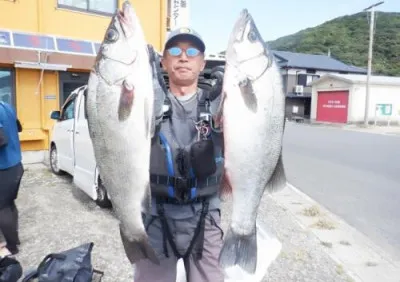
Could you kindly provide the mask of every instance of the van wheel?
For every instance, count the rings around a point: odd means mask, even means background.
[[[104,208],[111,208],[112,206],[112,204],[108,197],[106,189],[103,184],[101,179],[99,176],[98,180],[97,191],[97,196],[96,203],[99,207]]]
[[[63,175],[64,173],[65,172],[59,169],[58,155],[56,145],[52,144],[50,149],[49,156],[49,161],[52,172],[57,175]]]

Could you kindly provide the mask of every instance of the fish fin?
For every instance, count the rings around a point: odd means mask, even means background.
[[[118,115],[119,121],[125,121],[130,115],[132,108],[134,97],[134,85],[130,84],[125,80],[122,85],[121,92],[120,100],[118,110]]]
[[[254,226],[254,230],[251,234],[244,236],[237,234],[229,226],[224,242],[223,246],[220,253],[219,260],[220,265],[224,268],[227,268],[232,266],[237,265],[247,272],[252,274],[255,273],[257,264],[257,243],[256,226]]]
[[[268,183],[267,182],[266,190],[269,192],[277,192],[281,190],[286,187],[287,181],[285,170],[283,164],[282,156],[282,152],[281,152],[277,163],[274,171]]]
[[[230,183],[229,179],[225,171],[223,174],[221,185],[220,188],[220,198],[222,201],[226,201],[230,199],[232,195],[232,187]]]
[[[129,241],[125,236],[122,231],[121,226],[120,227],[120,234],[122,243],[127,257],[131,264],[133,264],[142,259],[148,259],[155,264],[160,265],[160,261],[157,256],[153,248],[149,242],[148,236],[145,234],[137,240],[133,241]]]
[[[146,213],[150,213],[151,209],[151,193],[150,184],[148,184],[145,192],[144,197],[142,201],[142,212],[148,214]]]
[[[252,112],[256,112],[257,110],[257,106],[258,104],[256,95],[251,82],[250,79],[246,78],[239,82],[239,87],[244,101],[248,109],[252,111]]]

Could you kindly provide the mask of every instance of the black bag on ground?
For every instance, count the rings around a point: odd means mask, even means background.
[[[23,282],[34,281],[35,278],[39,282],[92,282],[94,273],[98,273],[102,277],[104,273],[93,268],[91,260],[91,254],[94,243],[90,242],[60,253],[52,253],[47,255],[42,261],[37,268],[26,275],[22,281]]]
[[[0,282],[17,282],[21,276],[22,276],[23,272],[21,265],[16,259],[9,257],[5,256],[7,257],[0,258]]]

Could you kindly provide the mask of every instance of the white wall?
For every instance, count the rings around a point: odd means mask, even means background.
[[[350,92],[350,96],[351,98],[351,91],[352,85],[349,83],[329,78],[324,81],[322,81],[312,87],[311,109],[310,119],[313,121],[317,120],[316,119],[317,112],[318,96],[318,91],[332,91],[349,90]],[[349,102],[348,109],[351,109],[352,102],[349,98]]]
[[[400,121],[400,86],[371,85],[370,88],[369,113],[368,116],[370,121],[374,121],[375,119],[378,121],[388,121],[389,119],[393,121]],[[365,84],[355,84],[354,87],[354,91],[352,94],[352,99],[353,103],[351,117],[351,121],[356,122],[362,122],[364,119],[365,106],[366,88]],[[392,116],[382,116],[377,113],[376,115],[376,104],[392,104]]]

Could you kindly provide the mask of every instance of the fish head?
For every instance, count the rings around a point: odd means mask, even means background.
[[[230,35],[228,47],[226,52],[227,64],[232,66],[243,76],[251,80],[254,80],[261,75],[272,65],[273,59],[272,53],[263,39],[255,23],[253,18],[246,8],[241,12]]]
[[[132,6],[129,1],[125,1],[121,10],[118,10],[112,18],[110,23],[106,31],[96,59],[95,67],[96,71],[108,84],[112,85],[121,83],[131,71],[132,66],[135,62],[138,56],[139,51],[145,46],[145,43],[142,29],[136,14]]]

